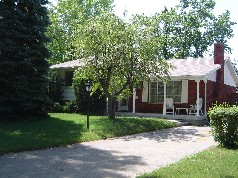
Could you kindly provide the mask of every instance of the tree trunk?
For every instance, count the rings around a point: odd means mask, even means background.
[[[109,97],[108,98],[108,115],[109,119],[115,119],[116,105],[116,97],[111,96]]]

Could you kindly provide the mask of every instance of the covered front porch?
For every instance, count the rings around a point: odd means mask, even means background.
[[[173,120],[181,122],[186,122],[191,125],[202,126],[206,125],[208,124],[208,120],[207,115],[202,115],[198,116],[194,115],[166,115],[154,113],[142,113],[124,112],[116,112],[116,116],[131,117],[138,117],[155,118],[163,118],[169,120]]]
[[[156,91],[163,94],[160,101],[154,102],[152,96],[153,92],[151,88],[153,82],[155,81],[149,82],[143,82],[143,88],[142,90],[134,88],[132,97],[130,97],[128,104],[129,107],[127,111],[131,111],[133,113],[139,112],[140,113],[157,113],[163,115],[178,115],[183,114],[197,116],[203,115],[207,113],[207,98],[212,98],[207,96],[207,87],[211,90],[212,83],[205,78],[197,77],[186,76],[178,78],[171,78],[171,82],[175,81],[180,84],[178,92],[179,97],[179,101],[175,101],[171,95],[167,93],[168,89],[168,85],[167,82],[160,82],[160,91]],[[173,109],[168,112],[168,105],[172,105]],[[212,95],[214,93],[209,92],[209,95]],[[172,103],[167,100],[172,99]],[[206,85],[209,84],[209,87]],[[211,99],[208,101],[211,102]]]

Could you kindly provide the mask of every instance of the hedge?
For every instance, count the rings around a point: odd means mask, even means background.
[[[208,114],[210,119],[210,123],[215,141],[219,142],[220,145],[224,147],[231,148],[237,148],[238,146],[238,106],[234,105],[232,106],[228,104],[216,104],[209,110]]]

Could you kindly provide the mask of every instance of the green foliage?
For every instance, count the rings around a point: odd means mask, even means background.
[[[158,46],[160,52],[164,59],[178,58],[197,57],[202,57],[207,52],[209,47],[215,43],[213,42],[218,42],[222,43],[225,47],[226,51],[231,52],[231,50],[227,44],[227,40],[234,36],[232,27],[237,23],[231,21],[229,10],[216,17],[213,12],[215,5],[215,1],[211,0],[180,0],[179,5],[174,8],[166,9],[160,13],[156,13],[152,18],[152,22],[151,24],[154,31],[154,36],[158,42],[157,46]]]
[[[74,78],[73,82],[74,92],[75,90],[75,95],[77,99],[75,104],[77,108],[77,112],[82,113],[87,113],[87,109],[88,97],[87,92],[85,86],[85,82],[83,79],[79,78]],[[93,91],[90,97],[90,113],[93,114],[104,114],[106,109],[106,100],[105,95],[102,94],[101,90],[97,89],[94,91]]]
[[[108,108],[110,118],[115,118],[116,104],[115,106],[116,99],[131,94],[131,90],[133,85],[139,86],[139,83],[144,80],[149,80],[152,75],[155,79],[162,78],[168,74],[169,65],[163,60],[162,60],[157,52],[156,41],[152,38],[150,38],[151,34],[151,28],[145,26],[137,16],[128,23],[125,22],[113,14],[105,13],[100,16],[95,17],[87,23],[87,26],[83,26],[80,33],[78,33],[78,43],[83,44],[83,47],[79,47],[77,51],[84,55],[84,61],[85,65],[80,68],[76,71],[76,77],[87,79],[90,78],[96,86],[103,90],[104,93],[108,99],[109,103]]]
[[[78,73],[78,77],[86,79],[90,78],[93,81],[95,90],[99,87],[109,100],[109,114],[111,118],[115,118],[116,104],[116,99],[130,93],[131,86],[137,84],[144,79],[149,79],[149,75],[153,75],[158,78],[167,73],[169,67],[166,62],[160,60],[160,57],[156,53],[157,49],[156,45],[157,41],[150,40],[149,36],[151,35],[149,28],[145,28],[139,21],[128,23],[124,22],[112,13],[112,0],[102,1],[95,0],[91,1],[82,1],[71,0],[67,1],[59,1],[58,6],[49,8],[52,24],[48,29],[48,33],[53,39],[49,46],[53,54],[50,63],[54,63],[82,58],[87,59],[91,58],[92,60],[85,62],[85,66]]]
[[[49,11],[51,23],[48,28],[47,35],[51,38],[51,42],[47,44],[52,54],[52,55],[49,59],[50,64],[54,64],[71,60],[79,59],[81,56],[76,55],[75,50],[79,44],[75,42],[77,35],[80,31],[81,26],[83,25],[91,18],[99,15],[105,11],[112,11],[112,6],[113,0],[71,0],[59,0],[55,7],[52,3],[49,7]]]
[[[0,3],[0,78],[0,112],[1,118],[19,118],[25,116],[21,118],[29,118],[33,116],[35,118],[43,116],[47,114],[47,110],[49,99],[47,96],[48,81],[47,75],[49,66],[46,58],[50,56],[48,50],[44,44],[50,40],[45,36],[46,28],[49,23],[46,6],[48,0],[29,0],[23,1],[11,0],[13,1],[5,0],[1,0]]]
[[[0,120],[0,155],[5,153],[39,149],[65,145],[81,142],[96,140],[127,135],[138,133],[151,131],[164,129],[166,128],[175,127],[175,123],[160,119],[132,118],[119,118],[114,121],[98,116],[90,116],[90,131],[87,130],[86,123],[86,115],[72,114],[52,113],[49,117],[42,120],[38,120],[18,122],[4,121]]]
[[[64,83],[64,79],[61,78],[56,71],[52,70],[50,70],[48,76],[49,74],[49,92],[48,94],[49,98],[53,100],[53,102],[58,102],[59,104],[62,100],[62,98]]]
[[[57,102],[53,102],[49,108],[49,112],[60,113],[64,112],[64,109],[62,105]]]
[[[68,113],[76,113],[78,109],[77,105],[75,100],[70,101],[66,102],[64,106],[63,107],[63,112]]]
[[[209,110],[208,114],[210,119],[210,123],[215,141],[218,141],[221,145],[225,147],[232,148],[238,147],[238,106],[231,106],[227,104],[222,104],[218,105],[216,104]]]
[[[233,178],[238,177],[237,163],[238,157],[238,150],[226,149],[217,147],[215,148],[211,148],[207,150],[197,154],[191,156],[174,164],[164,167],[154,171],[151,173],[147,173],[137,177],[144,178],[199,178],[205,177],[218,178],[218,177],[223,178],[227,177]]]

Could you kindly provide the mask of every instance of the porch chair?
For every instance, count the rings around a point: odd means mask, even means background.
[[[196,104],[194,105],[190,105],[191,107],[189,109],[189,115],[196,115],[197,111],[197,101],[196,99]],[[202,107],[203,99],[201,98],[199,98],[199,115],[203,115]]]
[[[173,98],[166,98],[166,114],[173,114],[174,116],[174,111]]]

